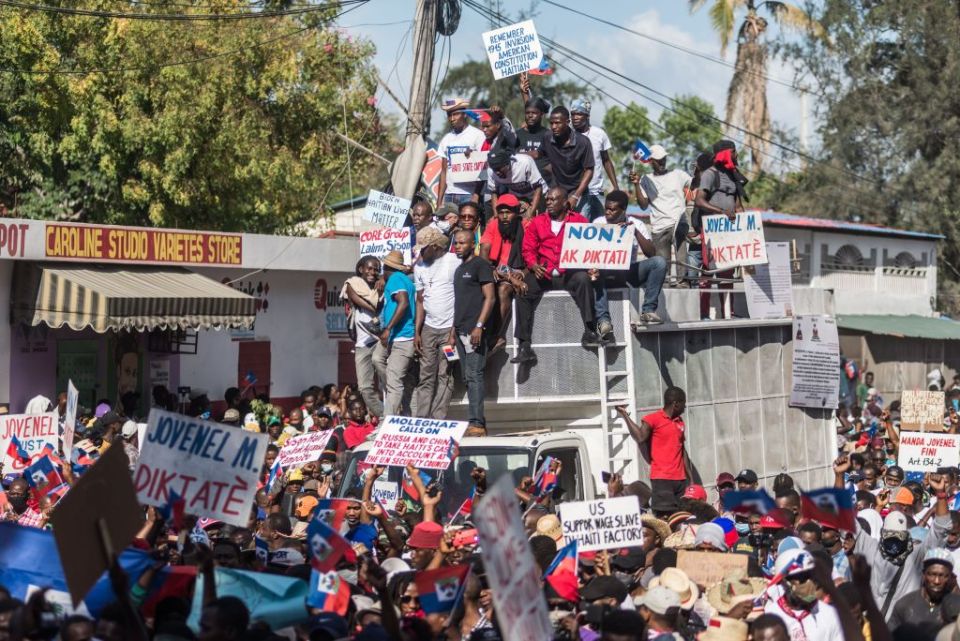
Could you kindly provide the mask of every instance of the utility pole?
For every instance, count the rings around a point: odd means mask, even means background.
[[[431,82],[435,50],[435,46],[438,0],[417,0],[413,39],[414,53],[408,118],[404,150],[395,162],[391,177],[395,195],[405,198],[411,198],[416,192],[425,160],[426,146],[424,139],[429,127]]]

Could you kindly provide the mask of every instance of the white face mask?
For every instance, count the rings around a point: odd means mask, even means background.
[[[445,220],[441,220],[437,222],[437,226],[440,231],[445,234],[449,233],[451,227],[450,223]]]

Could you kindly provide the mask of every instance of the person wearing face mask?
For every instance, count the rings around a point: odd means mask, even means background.
[[[21,477],[14,480],[10,485],[7,491],[7,498],[12,510],[5,515],[6,520],[13,520],[24,526],[42,528],[45,521],[43,514],[36,503],[29,498],[29,485],[25,478]]]
[[[782,582],[770,588],[767,593],[768,599],[764,607],[764,613],[779,616],[785,624],[791,639],[804,639],[808,641],[831,641],[844,638],[837,609],[818,600],[817,583],[814,579],[814,562],[812,554],[800,548],[795,548],[783,553],[778,556],[774,569],[775,576],[783,577]]]
[[[889,627],[895,639],[907,639],[921,641],[934,639],[938,631],[948,622],[945,618],[945,612],[949,609],[956,611],[956,602],[960,600],[960,595],[951,593],[956,584],[953,575],[954,564],[950,552],[941,548],[927,550],[923,559],[921,588],[898,599],[889,620]]]
[[[852,576],[848,557],[844,550],[843,541],[841,534],[837,529],[824,525],[822,529],[822,533],[820,543],[831,556],[833,564],[834,576],[841,578],[845,581],[850,581]]]

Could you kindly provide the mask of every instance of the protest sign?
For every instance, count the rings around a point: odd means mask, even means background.
[[[747,305],[750,318],[763,319],[790,318],[793,314],[792,277],[790,258],[790,243],[766,243],[766,249],[768,264],[756,266],[743,270],[744,287]]]
[[[733,221],[723,215],[704,216],[702,222],[709,258],[710,269],[724,269],[742,266],[763,264],[767,262],[766,248],[761,215],[759,211],[739,212]]]
[[[307,463],[314,462],[318,460],[334,430],[323,430],[325,431],[310,432],[286,440],[275,461],[284,469],[301,467]]]
[[[386,416],[378,427],[374,442],[365,459],[366,465],[380,465],[404,467],[410,463],[419,468],[444,470],[448,468],[455,455],[456,444],[460,441],[468,425],[466,421],[458,421],[396,416]]]
[[[945,393],[940,391],[903,390],[901,398],[900,431],[913,431],[942,430],[945,408]]]
[[[411,201],[397,196],[370,189],[363,215],[364,219],[382,227],[397,229],[402,229],[409,213]]]
[[[410,227],[400,229],[380,228],[361,232],[359,236],[360,249],[359,254],[363,256],[371,255],[379,259],[385,257],[390,251],[397,250],[403,252],[405,264],[410,265],[412,261],[411,256],[412,239]]]
[[[789,406],[834,409],[838,404],[840,368],[838,331],[835,319],[825,315],[794,316],[793,324],[792,384]]]
[[[158,507],[167,505],[170,491],[176,492],[184,501],[184,513],[213,518],[245,528],[249,517],[249,507],[253,501],[269,438],[267,434],[253,432],[160,410],[153,409],[150,413],[145,437],[134,479],[138,497],[142,503]]]
[[[109,448],[60,500],[53,511],[50,519],[68,587],[75,607],[108,568],[112,558],[120,554],[135,536],[143,523],[142,511],[138,503],[129,472],[129,462],[123,447],[118,444]]]
[[[24,452],[31,457],[41,452],[48,443],[57,452],[59,435],[57,415],[54,411],[40,414],[0,415],[0,450],[3,454],[3,468],[5,473],[16,472],[22,472],[28,464],[10,455],[8,450],[12,437],[16,436]]]
[[[378,479],[374,483],[372,489],[372,496],[373,500],[387,510],[394,510],[399,499],[399,488],[398,483]]]
[[[486,175],[487,151],[479,151],[473,150],[468,157],[465,153],[459,152],[451,152],[448,161],[447,179],[448,183],[457,183],[474,182],[482,180],[486,180]]]
[[[685,572],[690,579],[702,588],[708,588],[720,582],[726,575],[735,570],[742,570],[743,576],[747,576],[747,570],[749,555],[687,550],[679,550],[677,554],[677,568]]]
[[[960,435],[937,433],[901,433],[898,454],[898,465],[906,471],[927,472],[936,472],[939,467],[960,467]]]
[[[499,626],[504,634],[503,641],[527,641],[553,639],[553,634],[540,582],[541,571],[536,564],[522,526],[511,476],[506,473],[472,507],[472,520],[477,530],[482,551],[488,584],[491,591]]]
[[[561,268],[586,269],[629,270],[634,238],[632,226],[606,225],[598,225],[587,223],[569,223],[564,226],[560,264]]]
[[[67,397],[65,412],[64,425],[62,437],[63,447],[63,454],[69,460],[72,451],[75,432],[76,416],[79,398],[79,393],[72,380],[68,380]]]
[[[638,546],[644,544],[639,502],[637,496],[625,496],[615,498],[575,502],[565,502],[560,505],[560,517],[563,534],[566,541],[577,540],[579,552],[584,552],[615,548]]]
[[[543,58],[543,53],[533,20],[522,22],[482,33],[483,42],[495,79],[498,80],[520,74],[524,72],[538,69]]]

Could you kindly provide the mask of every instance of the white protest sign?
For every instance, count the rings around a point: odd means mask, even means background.
[[[38,414],[0,415],[0,447],[3,454],[3,469],[6,474],[13,472],[22,472],[26,466],[20,463],[7,453],[12,437],[16,436],[22,449],[30,457],[40,453],[48,443],[57,451],[59,437],[58,420],[56,412]]]
[[[411,200],[370,189],[362,218],[380,226],[395,229],[402,229],[410,210]]]
[[[365,459],[367,465],[405,466],[410,462],[417,468],[446,470],[453,459],[449,456],[461,439],[468,425],[466,421],[460,421],[394,416],[386,416],[377,429],[374,442]]]
[[[768,263],[761,215],[758,211],[738,212],[734,221],[722,215],[703,216],[702,222],[711,269],[724,269],[739,266],[755,265]]]
[[[247,524],[257,488],[259,474],[262,468],[269,438],[267,434],[253,432],[160,410],[152,409],[149,415],[145,437],[134,478],[134,483],[140,503],[160,507],[167,505],[169,492],[176,492],[185,502],[185,513],[212,518],[243,527]]]
[[[900,427],[901,431],[913,431],[942,430],[945,410],[945,392],[939,391],[903,390],[901,397],[901,408]]]
[[[72,380],[68,380],[67,397],[62,438],[63,446],[62,450],[65,457],[69,460],[72,451],[75,433],[76,415],[79,398],[79,392],[72,382]]]
[[[629,270],[634,240],[633,226],[626,226],[584,223],[568,223],[564,226],[560,264],[560,268],[622,270]]]
[[[138,452],[142,451],[146,433],[147,423],[137,423],[138,447]]]
[[[913,432],[909,433],[901,433],[898,454],[898,465],[906,471],[927,472],[936,472],[939,467],[960,467],[960,435],[950,434],[924,433]]]
[[[840,368],[838,332],[835,319],[825,315],[794,316],[793,323],[792,385],[789,406],[833,409],[837,407],[839,392]]]
[[[482,549],[487,578],[504,641],[545,641],[553,638],[553,628],[550,623],[540,581],[541,572],[534,559],[522,526],[511,476],[506,473],[472,506],[472,520],[477,530]]]
[[[790,258],[790,244],[785,242],[766,243],[766,252],[769,263],[765,265],[757,265],[751,269],[743,270],[744,287],[749,316],[756,319],[771,319],[790,318],[793,314],[792,277]]]
[[[406,227],[401,229],[381,228],[361,232],[359,236],[360,256],[372,255],[380,260],[391,251],[396,250],[403,252],[405,264],[410,265],[412,261],[411,256],[412,243],[411,228]]]
[[[584,552],[615,548],[639,546],[643,545],[643,535],[639,501],[636,496],[624,496],[615,498],[576,502],[565,502],[560,505],[560,518],[563,533],[566,541],[575,539],[578,543],[578,552]]]
[[[468,157],[465,153],[457,152],[451,152],[448,160],[447,179],[448,183],[461,183],[474,182],[482,180],[486,180],[486,167],[488,151],[472,151]]]
[[[374,483],[372,489],[372,496],[373,500],[387,510],[391,510],[395,509],[399,496],[399,487],[398,483],[377,479]]]
[[[483,42],[495,79],[499,80],[538,68],[543,57],[543,53],[533,21],[529,20],[482,33]]]
[[[310,432],[286,440],[278,455],[276,461],[284,470],[301,467],[307,463],[318,461],[333,431],[332,429],[322,431]]]

